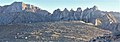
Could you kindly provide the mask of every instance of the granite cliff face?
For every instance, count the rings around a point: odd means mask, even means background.
[[[120,19],[118,15],[117,17],[117,14],[120,15],[120,13],[118,13],[115,15],[114,16],[115,12],[114,14],[112,12],[108,12],[100,11],[97,6],[95,6],[91,8],[86,8],[86,9],[82,11],[81,8],[77,8],[77,10],[75,11],[71,9],[70,11],[65,8],[62,12],[60,9],[55,10],[51,16],[53,21],[81,21],[79,20],[86,22],[87,23],[91,23],[98,27],[105,29],[110,30],[114,29],[115,28],[110,28],[110,27],[115,27],[114,26],[110,26],[108,25],[119,23],[119,19]],[[108,29],[107,27],[108,27],[109,27]],[[117,26],[117,28],[118,28],[118,27]]]
[[[35,12],[40,11],[40,8],[37,7],[29,4],[26,4],[22,2],[15,2],[10,5],[3,6],[3,8],[1,9],[4,9],[0,11],[4,11],[1,13],[6,13],[17,12],[21,12],[25,11],[30,12]]]
[[[69,21],[76,20],[81,20],[82,18],[82,13],[81,15],[82,11],[81,8],[78,8],[75,12],[72,8],[70,11],[68,10],[67,9],[66,7],[62,12],[60,9],[55,10],[51,16],[53,17],[51,18],[56,18],[56,17],[60,19],[57,20]],[[53,20],[54,20],[55,19],[53,19]],[[54,17],[54,16],[55,16],[55,17]]]
[[[1,21],[0,19],[0,24],[5,24],[18,23],[26,23],[37,22],[40,21],[38,22],[43,21],[50,21],[48,20],[47,20],[50,13],[49,12],[45,10],[41,10],[41,9],[35,6],[28,4],[26,4],[22,2],[15,2],[10,5],[8,5],[1,7],[0,8],[0,17]]]

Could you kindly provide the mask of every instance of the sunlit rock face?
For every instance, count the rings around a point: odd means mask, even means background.
[[[108,25],[114,23],[116,23],[116,19],[111,15],[109,14],[105,14],[104,16],[100,18],[100,19],[102,23],[101,27],[104,28]]]
[[[51,14],[49,12],[45,10],[41,10],[41,9],[35,6],[28,4],[26,4],[22,2],[15,2],[10,5],[2,6],[0,8],[0,24],[5,24],[18,23],[27,23],[38,22],[42,22],[45,21],[43,22],[50,21],[49,15]]]
[[[105,12],[101,11],[95,6],[92,8],[87,8],[83,11],[82,16],[82,20],[89,23],[93,23],[94,25],[100,27],[100,28],[108,30],[113,31],[114,34],[116,34],[120,31],[118,31],[119,29],[120,28],[116,26],[119,24],[119,18],[120,20],[119,16],[116,16],[120,14],[118,13],[115,14],[114,12]],[[113,13],[114,13],[114,14],[113,15]],[[115,29],[116,28],[118,29]]]
[[[97,19],[96,18],[95,25],[103,29],[104,29],[112,31],[115,36],[116,34],[117,36],[118,32],[120,32],[119,30],[120,26],[119,28],[119,23],[117,23],[116,18],[115,20],[115,16],[114,18],[111,14],[105,14],[104,16]]]
[[[98,9],[95,5],[93,8],[88,8],[83,11],[82,16],[82,20],[86,22],[92,23],[96,25],[103,25],[103,27],[109,24],[116,23],[117,22],[116,18],[112,15],[108,13],[105,13],[99,10]]]
[[[22,2],[15,2],[10,5],[2,6],[6,9],[3,10],[3,14],[4,13],[17,12],[21,12],[25,11],[32,12],[36,12],[40,10],[41,9],[37,7],[29,4],[26,4]]]
[[[120,12],[105,12],[111,14],[113,16],[114,16],[118,23],[120,23]]]
[[[99,24],[103,25],[103,28],[106,28],[104,26],[108,25],[109,24],[116,23],[116,19],[110,14],[106,14],[101,17],[97,17],[95,21],[95,25],[101,25]],[[107,25],[105,25],[105,24],[106,24]]]
[[[102,24],[101,23],[100,19],[96,19],[95,22],[96,27],[97,26]]]

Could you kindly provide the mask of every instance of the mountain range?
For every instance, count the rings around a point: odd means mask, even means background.
[[[114,35],[116,35],[120,34],[119,31],[120,33],[120,12],[110,12],[104,11],[98,10],[100,9],[96,6],[91,7],[93,8],[87,8],[84,10],[83,11],[80,7],[78,8],[76,9],[78,10],[72,10],[74,9],[69,10],[66,8],[62,11],[59,9],[54,10],[53,13],[51,13],[46,10],[44,10],[36,6],[28,4],[26,4],[22,2],[14,2],[10,5],[0,6],[0,25],[16,24],[23,23],[30,23],[45,22],[49,22],[64,21],[84,21],[86,23],[90,23],[94,25],[92,26],[98,27],[102,29],[108,30],[112,31]]]

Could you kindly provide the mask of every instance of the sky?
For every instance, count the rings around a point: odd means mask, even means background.
[[[90,8],[94,6],[95,4],[97,6],[99,10],[105,11],[109,11],[120,12],[120,0],[0,0],[0,6],[9,5],[14,2],[16,1],[19,2],[24,2],[24,3],[33,5],[45,10],[46,10],[52,13],[53,11],[59,8],[59,9],[63,10],[65,8],[69,9],[67,10],[74,9],[75,10],[79,7],[83,8],[81,9],[83,10],[87,8],[87,7]]]

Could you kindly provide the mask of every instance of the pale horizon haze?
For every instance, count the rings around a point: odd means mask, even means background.
[[[71,8],[75,10],[79,7],[83,8],[81,9],[83,10],[87,8],[87,7],[90,8],[94,6],[95,4],[97,6],[99,10],[106,11],[120,12],[120,0],[0,0],[0,6],[9,5],[16,1],[19,2],[23,2],[24,3],[33,5],[45,10],[46,10],[52,13],[53,11],[59,8],[59,9],[64,10],[62,9],[67,8],[69,11]]]

